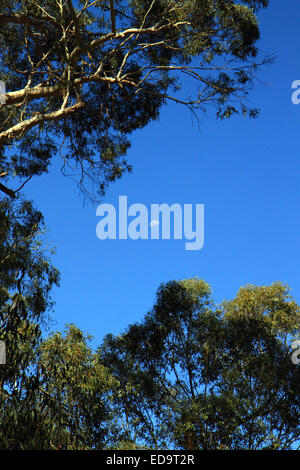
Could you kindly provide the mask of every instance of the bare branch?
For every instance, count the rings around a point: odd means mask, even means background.
[[[111,30],[114,35],[116,32],[116,24],[115,13],[114,4],[114,0],[110,0],[110,5],[111,23]]]

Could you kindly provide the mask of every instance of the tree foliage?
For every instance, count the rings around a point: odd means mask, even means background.
[[[64,336],[59,332],[53,334],[40,344],[38,362],[40,370],[41,384],[41,393],[39,397],[38,406],[42,403],[52,420],[44,422],[44,448],[59,449],[101,449],[107,447],[117,440],[118,431],[113,420],[110,396],[112,388],[118,387],[116,381],[99,361],[95,353],[93,353],[89,344],[90,337],[85,335],[74,325],[68,325]]]
[[[7,364],[0,367],[0,449],[162,449],[289,449],[299,440],[300,372],[291,360],[290,339],[299,331],[300,311],[287,286],[277,283],[267,286],[244,286],[234,299],[215,306],[208,284],[197,278],[163,284],[158,289],[155,305],[141,322],[130,325],[123,335],[107,335],[95,354],[90,346],[89,338],[73,325],[69,325],[64,334],[57,332],[44,339],[42,330],[52,305],[50,291],[59,281],[59,273],[50,263],[43,238],[43,216],[28,202],[16,197],[28,179],[48,171],[52,156],[61,156],[63,173],[77,174],[81,189],[92,196],[103,195],[107,186],[131,168],[126,159],[132,133],[158,118],[161,107],[169,100],[188,107],[194,114],[214,107],[218,118],[223,119],[239,113],[256,118],[258,111],[247,106],[247,98],[258,68],[268,60],[260,57],[257,45],[260,35],[256,11],[269,5],[267,0],[17,0],[0,2],[0,78],[6,85],[5,103],[0,103],[0,178],[0,190],[8,196],[0,200],[0,340],[6,343]],[[19,189],[8,189],[14,176],[22,181]]]
[[[38,389],[38,378],[36,356],[42,333],[42,329],[48,319],[48,312],[52,305],[50,294],[52,286],[57,285],[59,280],[59,275],[57,270],[51,266],[43,240],[44,227],[41,213],[34,209],[33,205],[27,201],[19,201],[14,202],[4,199],[0,203],[0,340],[5,342],[6,348],[6,365],[0,365],[0,448],[21,448],[24,444],[32,441],[39,431],[36,421],[38,410],[33,407]]]
[[[140,442],[152,448],[201,449],[209,450],[214,449],[290,449],[299,439],[300,388],[299,369],[291,362],[291,350],[288,339],[299,328],[300,308],[289,295],[289,289],[278,282],[266,287],[248,286],[241,288],[235,299],[218,306],[213,305],[208,284],[198,279],[178,282],[170,282],[160,286],[153,310],[147,314],[141,323],[132,324],[123,335],[115,337],[109,334],[99,350],[100,357],[120,383],[124,394],[116,396],[116,403],[119,415],[127,417],[128,440]]]
[[[50,296],[51,288],[59,283],[59,272],[50,264],[44,238],[44,228],[42,215],[27,201],[12,201],[5,199],[0,202],[0,339],[6,345],[6,364],[0,364],[0,449],[67,449],[102,448],[116,431],[110,422],[109,391],[114,381],[92,352],[88,344],[88,339],[75,326],[70,325],[64,337],[59,332],[43,340],[52,304]]]
[[[131,168],[124,157],[130,144],[129,136],[136,129],[145,127],[150,121],[158,117],[161,106],[169,100],[184,104],[194,111],[205,111],[210,104],[215,106],[217,117],[224,118],[239,113],[256,117],[257,110],[248,108],[246,99],[258,66],[266,60],[258,58],[257,41],[260,35],[256,11],[268,5],[268,0],[250,0],[239,2],[228,0],[15,0],[11,2],[0,2],[0,45],[3,52],[0,59],[0,79],[5,81],[7,91],[5,104],[0,105],[0,174],[6,173],[6,180],[15,175],[24,180],[47,171],[52,157],[57,154],[62,157],[62,169],[67,174],[77,174],[80,187],[90,194],[103,194],[107,185]],[[0,189],[13,197],[14,191],[2,185]],[[183,91],[176,93],[183,82]]]
[[[299,441],[300,387],[299,369],[291,360],[291,339],[299,329],[300,309],[290,294],[287,286],[277,283],[267,286],[246,286],[241,288],[234,299],[215,306],[208,284],[197,278],[169,282],[159,287],[154,307],[140,323],[131,324],[121,336],[107,335],[96,352],[91,351],[88,337],[72,324],[68,326],[64,334],[57,332],[42,340],[40,329],[27,310],[27,317],[21,321],[17,315],[12,318],[19,323],[13,328],[9,322],[10,304],[7,297],[1,308],[2,316],[7,321],[1,325],[1,337],[8,343],[8,364],[0,367],[1,379],[1,409],[0,432],[2,449],[206,449],[250,449],[291,449]]]

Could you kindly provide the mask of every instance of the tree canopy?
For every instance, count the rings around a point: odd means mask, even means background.
[[[40,217],[28,203],[20,205],[21,216],[18,222],[10,221],[10,230],[5,229],[11,203],[6,202],[1,233],[3,240],[1,263],[4,267],[2,278],[0,339],[7,343],[7,364],[0,367],[0,392],[1,412],[0,427],[0,449],[203,449],[207,450],[218,449],[291,449],[299,441],[300,385],[299,368],[292,361],[291,338],[299,331],[300,308],[291,296],[288,287],[280,283],[264,286],[248,285],[240,289],[234,299],[215,306],[208,283],[197,278],[169,282],[159,287],[154,306],[141,322],[130,325],[125,332],[117,336],[107,335],[94,353],[88,339],[75,325],[69,325],[64,334],[57,332],[43,339],[41,323],[50,301],[47,293],[52,285],[58,282],[58,273],[48,262],[43,252],[36,248],[34,261],[30,250],[25,257],[15,259],[14,276],[5,263],[21,249],[26,253],[37,238],[39,224],[31,224]],[[18,245],[9,243],[12,230],[18,234]]]
[[[291,362],[291,348],[288,338],[299,329],[300,308],[290,296],[288,287],[278,283],[267,286],[244,286],[234,299],[215,307],[211,297],[209,286],[203,281],[196,278],[188,280],[163,284],[159,288],[155,305],[142,322],[130,325],[125,333],[119,336],[108,335],[98,351],[103,362],[120,383],[123,393],[115,398],[119,415],[127,418],[127,439],[152,448],[179,449],[226,450],[291,449],[295,442],[299,441],[300,395],[299,369]]]
[[[37,352],[42,336],[42,328],[47,325],[49,310],[53,307],[50,295],[51,288],[59,283],[59,272],[50,264],[46,247],[43,240],[44,232],[43,218],[40,212],[36,210],[30,202],[20,200],[12,202],[7,199],[0,201],[0,340],[5,342],[6,350],[6,364],[0,366],[0,448],[18,448],[25,444],[32,442],[33,436],[37,436],[39,431],[36,421],[38,410],[33,407],[36,395],[39,391],[39,384],[37,364]]]
[[[52,251],[45,242],[45,229],[42,215],[30,202],[19,199],[15,201],[6,198],[0,202],[0,339],[6,345],[6,363],[0,365],[0,449],[65,449],[103,447],[107,443],[115,427],[110,423],[109,392],[114,380],[102,365],[97,362],[88,344],[88,339],[75,326],[70,325],[64,336],[59,332],[44,339],[45,334],[49,331],[49,315],[53,305],[50,294],[52,287],[59,284],[59,273],[50,263],[49,256]]]
[[[265,58],[259,58],[257,44],[260,34],[256,11],[268,5],[268,0],[249,0],[241,2],[230,0],[16,0],[12,2],[0,2],[0,45],[3,52],[0,59],[0,79],[6,83],[6,102],[0,105],[0,173],[7,181],[13,176],[18,176],[24,182],[29,178],[47,171],[53,156],[60,155],[62,159],[62,170],[67,174],[77,174],[79,186],[93,197],[103,194],[107,185],[131,168],[125,157],[130,142],[129,136],[135,129],[142,128],[158,117],[161,106],[169,100],[184,104],[194,111],[205,111],[211,105],[215,106],[217,117],[224,118],[239,113],[255,117],[258,109],[247,108],[247,96],[259,65],[266,62]],[[13,198],[16,190],[1,184],[0,189]],[[182,83],[184,88],[178,92]]]
[[[287,286],[277,283],[267,286],[248,285],[241,288],[234,299],[215,305],[207,282],[196,278],[165,283],[159,287],[154,305],[141,322],[132,324],[120,336],[107,335],[96,351],[91,348],[88,337],[74,325],[68,325],[64,333],[56,332],[45,338],[43,330],[52,307],[51,289],[59,283],[59,273],[51,264],[44,236],[43,216],[30,202],[22,199],[20,192],[29,179],[47,172],[53,158],[59,156],[64,174],[76,174],[80,188],[93,198],[103,195],[108,185],[132,169],[126,158],[132,133],[158,118],[162,106],[170,100],[187,107],[194,113],[205,112],[212,106],[220,120],[239,114],[255,118],[259,110],[248,106],[247,98],[259,67],[269,61],[258,50],[260,34],[257,11],[268,6],[268,0],[18,0],[0,2],[0,80],[5,82],[7,93],[0,103],[0,203],[0,339],[6,346],[6,364],[0,366],[0,449],[290,449],[299,442],[300,386],[299,368],[291,361],[291,339],[300,329],[300,311]]]

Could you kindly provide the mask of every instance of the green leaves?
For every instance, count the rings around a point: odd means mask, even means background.
[[[256,118],[258,111],[247,106],[247,97],[259,66],[270,60],[262,58],[256,61],[258,54],[257,43],[260,33],[254,10],[267,6],[268,2],[256,0],[241,3],[233,1],[216,0],[154,1],[147,0],[116,2],[114,9],[109,2],[82,2],[74,0],[60,3],[52,1],[30,0],[16,3],[10,8],[3,4],[0,8],[0,46],[4,53],[0,60],[0,75],[6,82],[6,104],[0,107],[0,132],[1,172],[8,171],[7,179],[15,175],[25,178],[47,172],[52,158],[58,153],[63,157],[63,171],[67,174],[77,175],[80,188],[93,199],[103,195],[108,185],[119,178],[131,168],[125,157],[130,144],[130,134],[158,118],[162,106],[170,99],[187,106],[193,112],[206,111],[210,105],[215,106],[217,118],[228,118],[238,113]],[[185,94],[183,87],[180,98],[176,93],[187,74],[194,83]]]
[[[272,332],[285,335],[290,334],[294,334],[300,327],[300,312],[299,307],[289,294],[289,287],[279,283],[275,283],[270,286],[265,286],[258,287],[250,285],[240,289],[234,301],[223,303],[226,319],[233,321],[237,321],[242,318],[246,321],[252,319],[256,319],[266,326]]]
[[[36,360],[37,349],[41,336],[41,328],[45,319],[46,312],[51,306],[51,300],[49,294],[52,286],[58,283],[59,277],[58,271],[51,266],[39,241],[39,236],[43,228],[43,220],[41,214],[35,210],[29,201],[15,201],[1,200],[0,205],[0,338],[6,345],[6,365],[0,366],[0,437],[0,449],[25,448],[31,443],[32,447],[42,445],[39,439],[35,442],[34,436],[39,435],[39,414],[38,409],[33,412],[38,388],[38,376]]]
[[[43,393],[50,397],[49,410],[56,410],[54,420],[57,436],[52,436],[48,429],[48,438],[54,446],[60,446],[65,449],[103,448],[110,438],[109,424],[110,420],[109,391],[114,383],[105,368],[100,364],[88,345],[89,337],[84,336],[80,330],[73,325],[69,325],[66,329],[64,337],[61,333],[54,333],[39,346],[39,365],[42,370]],[[42,394],[40,399],[43,403],[44,398]]]
[[[286,335],[298,328],[299,308],[288,292],[288,288],[278,283],[266,287],[248,286],[241,288],[235,299],[223,303],[220,307],[216,308],[211,300],[209,287],[205,282],[195,279],[167,283],[159,287],[155,305],[140,324],[131,325],[121,337],[108,336],[99,350],[100,359],[120,383],[126,392],[116,398],[115,406],[121,416],[126,416],[132,438],[156,448],[203,449],[288,449],[299,437],[299,378],[299,370],[292,363]]]
[[[125,449],[145,448],[212,449],[289,449],[299,439],[300,389],[300,370],[292,363],[288,337],[299,325],[299,308],[290,295],[288,287],[278,283],[267,286],[246,286],[240,289],[236,297],[216,307],[212,300],[209,285],[197,278],[171,282],[159,286],[154,307],[140,323],[131,324],[124,334],[119,336],[107,335],[95,354],[89,346],[89,338],[73,325],[68,325],[64,333],[54,333],[41,343],[39,326],[32,321],[28,323],[28,304],[25,296],[18,294],[11,297],[7,289],[1,288],[2,319],[8,307],[14,310],[14,323],[6,323],[6,340],[10,351],[8,368],[0,368],[2,382],[0,435],[2,448],[61,449],[98,449],[102,448]]]

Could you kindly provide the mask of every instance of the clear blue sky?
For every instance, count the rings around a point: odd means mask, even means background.
[[[156,290],[161,282],[198,276],[210,283],[216,302],[234,297],[239,287],[248,284],[267,285],[275,281],[288,283],[296,300],[300,302],[299,270],[300,266],[299,241],[299,178],[300,174],[299,153],[300,107],[291,103],[291,83],[300,78],[299,3],[294,0],[271,0],[269,9],[259,15],[262,32],[260,47],[267,54],[274,54],[277,61],[264,69],[250,97],[249,103],[260,108],[261,114],[257,120],[251,120],[240,117],[221,122],[216,120],[213,111],[202,117],[200,132],[189,111],[172,102],[162,109],[160,120],[134,134],[128,160],[133,166],[133,172],[111,186],[106,194],[105,202],[117,203],[119,195],[128,195],[128,203],[180,203],[205,204],[205,245],[201,251],[186,251],[182,240],[113,240],[101,241],[96,238],[96,207],[90,204],[84,205],[75,183],[58,174],[58,159],[49,174],[35,179],[26,186],[25,195],[35,201],[37,207],[43,212],[51,240],[57,251],[52,263],[61,271],[61,288],[53,290],[53,297],[56,302],[53,330],[62,329],[66,323],[74,323],[84,331],[95,336],[95,344],[99,344],[105,334],[122,332],[129,323],[140,320],[153,304]]]

